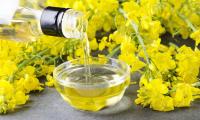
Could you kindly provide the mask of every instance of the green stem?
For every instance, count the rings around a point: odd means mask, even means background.
[[[196,30],[196,29],[189,19],[182,14],[178,12],[177,15],[186,23],[188,27],[192,29],[193,32],[197,31]]]
[[[147,72],[148,72],[150,76],[149,75],[149,80],[150,82],[153,78],[152,72],[149,68],[150,64],[151,64],[150,59],[147,52],[146,47],[144,43],[144,41],[142,37],[139,32],[138,27],[138,26],[134,21],[129,19],[129,17],[127,16],[125,11],[121,8],[119,8],[119,12],[123,15],[125,19],[130,20],[131,24],[131,25],[135,32],[135,34],[137,38],[140,45],[141,45],[144,52],[146,63],[147,61]]]
[[[27,66],[29,64],[35,60],[35,59],[39,58],[47,53],[50,49],[51,48],[47,48],[39,52],[35,55],[29,59],[25,60],[17,66],[18,68],[18,70],[13,73],[13,74],[8,77],[8,80],[11,82],[13,82],[15,74],[21,70],[23,69],[23,67]],[[55,47],[62,42],[60,41],[58,41],[52,46]]]
[[[41,56],[47,53],[50,49],[51,48],[47,48],[43,50],[38,53],[29,59],[25,60],[21,63],[18,65],[18,71],[22,69],[24,66],[28,65],[28,64],[36,59]],[[55,47],[59,44],[60,44],[62,40],[58,41],[52,46]]]
[[[188,0],[184,0],[184,3],[183,1],[181,5],[177,11],[181,11],[184,7],[186,5],[188,5]]]
[[[140,34],[138,30],[138,26],[132,19],[131,21],[131,25],[135,32],[135,34],[137,38],[139,43],[142,47],[144,52],[146,61],[149,66],[150,64],[150,60],[146,50],[146,47],[144,43],[143,39]],[[122,8],[119,8],[119,12],[123,15],[125,19],[129,20],[129,19],[125,12]]]
[[[44,50],[38,53],[38,54],[27,60],[25,60],[17,66],[18,68],[18,70],[13,73],[13,74],[8,77],[8,80],[11,82],[13,82],[15,74],[19,71],[22,70],[23,66],[24,67],[34,60],[38,58],[38,56],[42,56],[43,55],[48,51],[51,49],[48,48]]]
[[[184,20],[187,25],[193,32],[197,31],[197,30],[190,20],[185,16],[182,14],[178,12],[177,15],[183,20]],[[195,49],[198,49],[198,46],[197,48],[198,44],[196,44]]]
[[[120,49],[120,45],[118,46],[112,50],[113,51],[106,56],[108,57],[113,57]]]
[[[37,58],[39,57],[37,56],[42,56],[43,55],[51,49],[48,48],[46,49],[45,49],[41,51],[37,54],[31,58],[27,60],[25,60],[21,63],[18,65],[18,70],[20,70],[25,66]]]

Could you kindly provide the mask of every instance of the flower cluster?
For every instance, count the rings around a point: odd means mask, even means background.
[[[139,84],[140,85],[135,103],[147,107],[160,111],[170,111],[177,107],[187,107],[191,105],[191,102],[200,97],[200,82],[198,78],[200,65],[200,52],[198,48],[200,41],[200,0],[112,0],[46,0],[45,5],[49,6],[70,7],[84,12],[88,21],[88,28],[87,32],[90,43],[91,51],[98,51],[98,56],[105,57],[106,52],[108,57],[116,57],[130,65],[132,72],[139,71],[142,75]],[[43,90],[44,86],[54,86],[54,80],[52,76],[52,72],[56,65],[62,62],[78,57],[83,57],[83,49],[79,41],[46,36],[42,36],[35,42],[23,43],[19,43],[12,41],[6,41],[1,38],[0,43],[0,113],[5,113],[12,110],[17,107],[24,104],[28,101],[30,92]],[[184,40],[189,37],[194,40],[196,45],[194,49],[186,46],[179,47],[172,44],[168,46],[161,44],[161,35],[168,31],[172,36],[177,35],[181,35]],[[46,82],[39,81],[40,76],[46,76]],[[36,4],[31,7],[38,7]]]
[[[145,107],[148,106],[154,110],[163,111],[169,111],[174,110],[175,107],[189,107],[192,101],[199,97],[200,90],[198,87],[198,76],[199,72],[200,62],[199,50],[194,51],[190,48],[186,46],[183,46],[179,48],[175,48],[174,46],[168,47],[162,45],[158,42],[148,45],[147,46],[147,52],[151,60],[149,67],[150,73],[144,72],[140,80],[140,85],[139,83],[140,88],[138,91],[138,98],[135,100],[136,104],[140,104]],[[194,65],[195,66],[191,66],[191,64]],[[141,55],[142,57],[142,52]]]

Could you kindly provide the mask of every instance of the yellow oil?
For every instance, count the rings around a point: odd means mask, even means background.
[[[90,82],[86,81],[85,77],[84,76],[84,66],[78,66],[66,72],[72,71],[72,72],[68,74],[64,73],[63,72],[60,78],[66,82],[58,82],[55,84],[56,88],[60,93],[64,100],[68,102],[69,104],[75,108],[83,110],[93,111],[97,111],[105,107],[111,106],[119,102],[123,95],[125,91],[125,90],[129,84],[130,80],[130,78],[123,78],[123,79],[120,77],[122,73],[117,69],[113,69],[111,66],[105,65],[90,65],[91,74],[92,75],[88,78]],[[72,84],[68,82],[73,82],[73,84]]]

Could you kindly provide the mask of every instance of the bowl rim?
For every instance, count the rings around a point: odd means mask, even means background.
[[[85,59],[83,58],[78,58],[71,60],[65,62],[59,65],[55,68],[53,72],[53,76],[56,82],[60,83],[58,84],[63,84],[63,83],[68,85],[68,83],[71,87],[71,85],[73,86],[82,85],[86,86],[87,84],[87,88],[91,88],[90,87],[92,88],[96,86],[96,87],[101,86],[103,85],[101,84],[105,85],[105,83],[106,83],[107,86],[107,83],[115,83],[117,81],[121,81],[120,83],[125,81],[125,78],[128,76],[130,76],[130,66],[128,64],[121,60],[109,57],[91,57],[90,55],[90,58],[95,59],[105,59],[109,60],[114,61],[117,63],[122,64],[124,67],[125,65],[126,70],[124,70],[122,75],[117,79],[112,80],[108,82],[101,82],[103,83],[98,83],[98,85],[94,84],[96,85],[92,84],[92,85],[84,83],[71,82],[63,80],[64,79],[58,79],[58,75],[60,74],[58,73],[64,72],[62,70],[61,72],[57,73],[58,69],[62,67],[62,66],[66,66],[66,64],[69,64],[73,62],[73,61],[77,61],[81,59]],[[71,67],[66,68],[68,69]]]

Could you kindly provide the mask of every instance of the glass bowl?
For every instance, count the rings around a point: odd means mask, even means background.
[[[54,72],[53,73],[55,80],[55,86],[57,90],[65,101],[67,102],[73,107],[77,109],[91,111],[97,111],[105,107],[108,107],[114,105],[118,102],[120,101],[124,94],[124,93],[130,82],[130,70],[129,66],[125,63],[119,60],[111,58],[99,57],[91,57],[89,60],[90,65],[84,65],[84,59],[82,58],[72,60],[64,63],[55,68]],[[90,74],[88,74],[88,71],[90,71]]]

